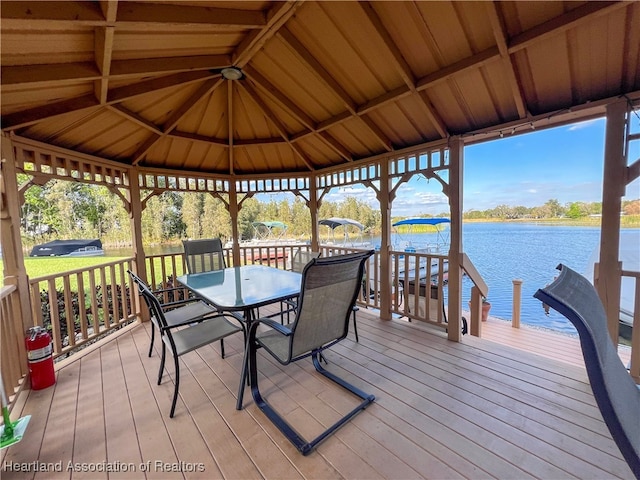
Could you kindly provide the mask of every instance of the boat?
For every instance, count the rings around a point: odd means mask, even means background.
[[[635,308],[635,278],[623,276],[621,282],[619,319],[621,328],[620,333],[622,337],[630,336],[630,329],[633,325],[633,319]],[[622,262],[622,269],[629,271],[640,272],[640,237],[638,233],[633,231],[627,232],[623,231],[620,236],[619,251],[619,261]],[[594,250],[589,258],[586,269],[585,276],[594,285],[594,266],[599,260],[599,244]]]
[[[100,239],[89,240],[83,239],[72,239],[70,240],[57,240],[34,246],[30,254],[31,257],[80,257],[101,256],[105,255]]]
[[[391,225],[396,228],[396,234],[400,239],[394,246],[394,250],[400,250],[410,253],[427,254],[448,255],[449,243],[442,230],[441,225],[450,223],[450,219],[446,218],[409,218],[398,221]],[[428,276],[432,283],[438,280],[440,269],[440,258],[432,258],[428,269],[426,263],[426,258],[421,258],[419,264],[419,269],[418,276],[423,283]],[[416,233],[414,230],[416,226],[430,226],[435,227],[436,235],[435,241],[422,245],[415,244],[412,239],[412,235]],[[416,258],[412,256],[409,259],[409,268],[406,276],[409,278],[415,278]],[[401,259],[398,274],[400,278],[404,278],[405,274],[405,266]],[[446,281],[446,276],[448,272],[448,258],[442,262]],[[406,227],[406,239],[402,239],[403,235],[400,232],[398,227]]]
[[[348,248],[372,248],[371,242],[363,239],[365,229],[364,225],[357,221],[349,218],[331,217],[331,218],[320,220],[319,225],[327,226],[331,233],[331,239],[325,244]],[[341,228],[342,239],[336,238],[336,232]],[[350,238],[355,235],[354,239]]]
[[[252,250],[248,257],[249,261],[258,262],[281,259],[286,261],[289,255],[289,250],[284,247],[299,245],[307,245],[309,242],[299,239],[285,237],[288,227],[284,222],[278,221],[256,221],[251,223],[253,230],[253,238],[245,240],[241,240],[238,245],[242,248],[248,248]],[[233,248],[233,241],[231,240],[225,243],[224,248]]]
[[[416,233],[414,230],[416,226],[428,226],[435,227],[436,235],[435,242],[430,243],[423,245],[414,245],[412,239],[400,240],[398,245],[394,245],[394,248],[401,249],[408,252],[427,253],[448,253],[449,241],[440,226],[451,223],[449,218],[408,218],[396,222],[391,225],[396,228],[397,236],[401,239],[403,235],[398,227],[407,227],[407,231],[404,235],[410,236]]]

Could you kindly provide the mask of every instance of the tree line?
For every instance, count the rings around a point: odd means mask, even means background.
[[[519,206],[499,205],[494,208],[485,210],[471,210],[463,213],[463,219],[497,219],[504,220],[527,219],[542,219],[565,218],[576,219],[593,216],[598,216],[602,214],[602,202],[570,202],[563,205],[556,199],[550,199],[543,206],[529,207]],[[640,215],[640,200],[622,201],[622,212],[626,215]]]
[[[53,239],[82,238],[100,238],[105,245],[128,245],[131,239],[130,220],[120,198],[105,187],[53,179],[42,186],[32,186],[26,190],[21,219],[21,230],[25,247]],[[231,219],[223,201],[207,193],[169,192],[149,197],[142,215],[142,227],[143,241],[147,244],[160,244],[187,238],[206,238],[219,237],[226,241],[232,237]],[[253,238],[254,234],[252,223],[258,221],[281,221],[287,224],[287,237],[310,240],[310,213],[303,199],[292,194],[291,198],[277,201],[261,202],[254,198],[244,198],[239,214],[239,231],[243,239]],[[557,199],[550,199],[542,206],[532,207],[500,205],[484,211],[472,210],[464,213],[463,219],[497,219],[501,220],[522,219],[578,218],[602,214],[601,202],[573,202],[562,206]],[[353,197],[347,196],[340,202],[323,201],[318,218],[343,217],[358,220],[372,234],[380,233],[381,217],[380,211]],[[628,215],[640,215],[640,200],[623,202],[623,212]],[[448,216],[447,212],[437,216]]]

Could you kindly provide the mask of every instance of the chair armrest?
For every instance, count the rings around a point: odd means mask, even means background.
[[[288,336],[290,336],[292,333],[291,329],[287,326],[281,324],[271,319],[267,318],[260,318],[259,322],[267,325],[277,331],[283,335]]]

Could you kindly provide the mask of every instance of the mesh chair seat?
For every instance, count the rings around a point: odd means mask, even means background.
[[[265,317],[254,321],[249,329],[242,372],[242,378],[236,407],[239,411],[242,407],[245,377],[248,381],[255,403],[302,454],[307,455],[321,442],[374,401],[375,397],[363,391],[322,367],[320,361],[323,351],[346,338],[353,307],[360,291],[364,264],[374,251],[313,259],[305,267],[302,273],[302,284],[294,322],[286,326]],[[349,391],[361,400],[358,405],[311,441],[306,440],[263,398],[258,385],[257,348],[262,348],[284,365],[306,358],[311,357],[316,371]],[[268,327],[259,332],[258,326]]]
[[[212,339],[219,339],[240,331],[241,327],[229,321],[229,318],[236,318],[230,316],[218,315],[218,317],[212,321],[205,320],[194,325],[172,332],[172,336],[175,346],[175,354],[179,356],[211,343]],[[169,337],[165,335],[162,340],[171,348]]]
[[[537,291],[534,296],[563,315],[574,324],[578,332],[589,381],[598,406],[611,435],[636,478],[640,479],[640,391],[618,356],[617,349],[608,333],[606,313],[595,288],[587,279],[562,264],[557,267],[561,272],[551,285]]]
[[[180,377],[180,370],[179,357],[196,349],[220,340],[222,359],[225,355],[223,338],[240,331],[244,332],[244,324],[232,315],[225,315],[218,312],[213,308],[199,301],[195,304],[178,307],[166,313],[162,305],[146,283],[130,270],[129,275],[138,288],[148,307],[152,318],[152,322],[158,326],[162,340],[162,351],[157,382],[160,386],[164,370],[167,348],[171,353],[174,359],[175,379],[174,392],[170,412],[170,417],[174,416],[179,389]],[[188,315],[198,312],[210,312],[208,316],[201,316],[196,319]],[[171,325],[167,318],[171,318]]]

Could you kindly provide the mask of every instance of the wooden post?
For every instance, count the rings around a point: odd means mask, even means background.
[[[598,292],[607,314],[609,332],[615,344],[618,344],[621,273],[619,262],[620,216],[622,198],[625,194],[626,176],[625,140],[626,130],[627,100],[623,98],[618,101],[607,106],[603,184],[602,219],[601,225]]]
[[[4,133],[1,138],[1,148],[0,193],[1,197],[0,206],[0,243],[2,247],[2,255],[4,274],[4,283],[16,285],[19,294],[21,315],[21,334],[34,325],[33,321],[28,278],[25,267],[20,232],[20,196],[17,183],[16,161],[13,146],[10,138]]]
[[[389,161],[385,158],[380,160],[381,164],[380,174],[381,172],[379,197],[381,216],[381,236],[380,259],[380,318],[384,320],[390,320],[392,317],[391,312],[392,302],[391,297],[392,275],[390,262],[391,240],[391,208],[390,193],[392,190],[392,185],[389,173]]]
[[[522,287],[523,279],[512,279],[513,287],[513,298],[512,321],[512,328],[520,328],[521,301],[522,291]]]
[[[129,180],[129,203],[128,207],[130,220],[133,252],[135,259],[136,269],[135,273],[140,276],[143,280],[148,281],[146,274],[145,254],[143,245],[141,219],[143,209],[142,205],[139,180],[139,173],[137,168],[132,168],[128,170]]]
[[[229,181],[229,201],[228,208],[231,221],[233,245],[232,250],[233,266],[240,266],[239,234],[238,221],[239,211],[237,193],[236,184],[235,180],[231,179]]]
[[[310,211],[311,221],[311,247],[312,251],[319,251],[319,235],[318,212],[320,206],[318,200],[318,194],[316,180],[316,175],[310,175],[309,180],[310,183],[309,188],[309,198],[308,207]]]
[[[479,289],[475,286],[471,287],[470,312],[470,325],[469,327],[471,335],[479,337],[481,336],[482,324],[481,318],[482,304],[482,296]]]
[[[449,290],[448,301],[448,339],[459,343],[461,336],[462,294],[462,275],[463,251],[462,230],[463,196],[463,178],[464,146],[461,136],[450,137],[449,148],[449,200],[451,212],[448,286]],[[472,329],[471,334],[474,334]]]

